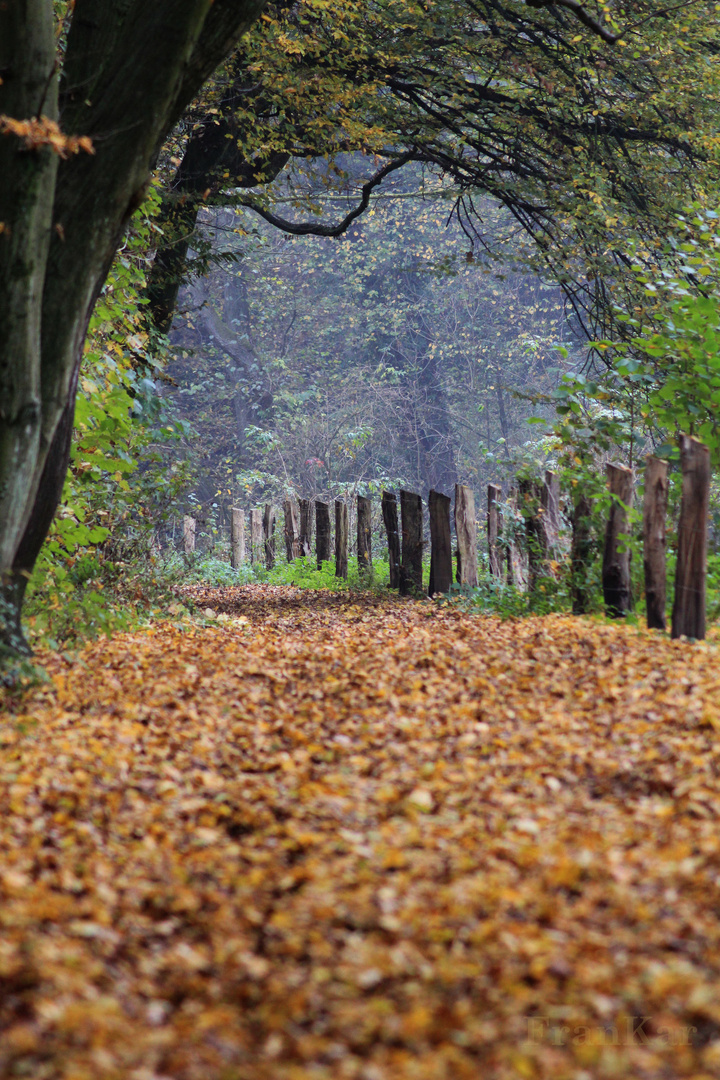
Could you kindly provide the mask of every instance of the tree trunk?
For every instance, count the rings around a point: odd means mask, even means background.
[[[710,450],[698,440],[688,435],[681,435],[679,439],[682,474],[682,493],[680,519],[678,530],[678,548],[671,636],[676,639],[682,635],[700,641],[705,638],[707,543],[710,478]]]
[[[457,543],[457,579],[460,584],[469,588],[477,588],[477,526],[475,512],[474,494],[471,488],[464,485],[455,485],[455,528]]]
[[[405,596],[415,594],[419,596],[422,592],[423,519],[422,514],[422,500],[420,495],[402,490],[400,491],[402,540],[402,558],[400,570],[400,594]]]
[[[556,555],[559,542],[560,514],[559,508],[560,502],[560,484],[559,479],[551,470],[546,470],[541,493],[541,507],[540,526],[543,536],[543,545],[546,561]]]
[[[275,544],[275,535],[276,515],[275,510],[271,504],[266,504],[263,516],[263,537],[266,569],[270,570],[274,568],[276,551]]]
[[[541,485],[535,481],[522,478],[519,482],[519,494],[525,525],[526,548],[528,559],[528,590],[531,595],[536,592],[539,580],[542,576],[546,560],[545,539],[545,534],[541,524]]]
[[[644,573],[647,627],[664,630],[666,626],[666,520],[668,497],[668,462],[649,454],[646,458],[643,522]]]
[[[299,499],[300,511],[300,534],[299,538],[300,556],[307,558],[311,556],[312,522],[312,502],[308,499]]]
[[[284,534],[287,563],[295,560],[300,554],[300,536],[299,515],[298,506],[294,499],[286,499],[284,502]]]
[[[251,509],[250,513],[251,555],[251,563],[254,564],[261,562],[261,557],[263,545],[263,531],[262,514],[259,509]]]
[[[524,570],[522,553],[517,543],[514,532],[507,541],[507,555],[508,583],[522,593],[527,592],[527,580]],[[518,504],[518,493],[517,488],[511,488],[508,494],[507,503],[509,515],[514,520]]]
[[[630,553],[627,547],[629,539],[628,526],[628,511],[633,501],[633,477],[632,470],[624,466],[608,463],[605,469],[612,501],[609,518],[606,527],[602,574],[603,590],[606,612],[610,618],[622,618],[632,607],[630,568]]]
[[[372,567],[371,544],[371,501],[368,497],[357,496],[357,546],[358,568],[360,575],[366,577],[370,575]]]
[[[78,151],[60,158],[41,140],[29,147],[14,132],[0,135],[0,278],[0,471],[0,574],[5,602],[0,613],[0,648],[6,653],[16,651],[18,617],[14,607],[25,593],[17,578],[33,569],[36,532],[60,500],[65,470],[48,459],[59,445],[59,460],[65,465],[64,433],[57,433],[69,413],[71,425],[79,369],[90,315],[128,221],[141,200],[162,140],[205,80],[260,11],[258,0],[163,0],[150,5],[137,0],[76,0],[64,49],[59,117],[63,130],[78,138]],[[0,5],[0,113],[17,121],[54,119],[57,114],[56,54],[52,7],[46,0],[27,0]],[[31,521],[34,535],[24,540]]]
[[[487,493],[487,526],[489,570],[492,577],[502,580],[503,576],[501,555],[499,547],[500,525],[500,514],[499,501],[501,493],[500,485],[488,484]]]
[[[572,524],[571,559],[571,582],[572,612],[576,615],[587,614],[590,604],[590,594],[588,580],[588,571],[592,546],[591,525],[592,501],[582,491],[577,491],[574,502]]]
[[[317,565],[318,569],[322,569],[322,564],[330,560],[331,554],[331,534],[330,511],[329,504],[321,501],[316,501],[315,505],[316,509],[316,549]]]
[[[335,576],[347,580],[348,575],[348,506],[343,500],[335,500]]]
[[[232,508],[231,515],[231,564],[234,569],[238,569],[245,560],[245,516],[244,509]]]
[[[451,498],[432,489],[429,493],[429,517],[431,541],[431,555],[429,587],[428,592],[430,596],[448,592],[452,584],[452,549],[450,523],[450,512]]]
[[[382,496],[382,514],[387,536],[389,569],[389,587],[395,589],[400,587],[400,542],[398,528],[397,500],[395,494],[383,491]]]

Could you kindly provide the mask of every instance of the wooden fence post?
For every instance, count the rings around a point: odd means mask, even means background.
[[[317,565],[318,569],[322,569],[322,563],[330,560],[331,542],[331,529],[329,503],[320,501],[316,501],[315,505],[316,513],[316,549]]]
[[[196,521],[192,516],[185,515],[183,519],[183,547],[185,555],[189,555],[195,552],[196,528]]]
[[[411,595],[413,591],[421,593],[422,589],[423,520],[422,515],[422,500],[420,495],[402,489],[400,493],[401,513],[402,553],[400,572],[400,595]]]
[[[474,493],[470,487],[463,485],[455,484],[455,505],[454,509],[455,529],[457,545],[457,580],[460,585],[472,588],[477,587],[477,527],[475,511]]]
[[[612,500],[609,518],[606,526],[602,573],[603,592],[606,612],[610,618],[622,618],[632,607],[630,568],[630,553],[627,547],[629,538],[628,529],[628,508],[633,505],[633,471],[625,466],[608,463],[605,470]]]
[[[245,516],[244,509],[232,508],[231,517],[231,564],[234,569],[238,569],[245,560],[246,556],[245,547]]]
[[[592,545],[591,526],[592,500],[582,491],[576,490],[573,506],[571,550],[571,584],[572,612],[576,615],[586,614],[589,607],[589,589],[587,579],[587,568],[589,563]]]
[[[359,574],[366,576],[370,574],[372,567],[371,542],[371,502],[370,498],[357,495],[357,553]]]
[[[503,578],[502,563],[499,548],[499,538],[501,530],[499,500],[501,493],[500,485],[488,484],[487,491],[487,528],[489,563],[489,570],[491,575],[499,579]]]
[[[270,504],[266,504],[263,517],[263,535],[266,567],[268,570],[273,568],[275,564],[275,532],[276,516],[274,508]]]
[[[283,506],[284,516],[284,535],[286,551],[286,557],[288,562],[292,561],[299,556],[300,551],[299,536],[300,531],[298,506],[294,499],[287,498],[284,502]]]
[[[382,491],[382,514],[387,536],[389,568],[389,582],[390,588],[398,588],[400,584],[400,541],[398,529],[398,523],[397,500],[395,494]]]
[[[649,628],[666,629],[666,518],[668,498],[668,462],[648,454],[646,460],[643,514],[643,557],[647,624]]]
[[[256,563],[261,560],[261,556],[263,543],[262,532],[262,513],[258,508],[250,510],[250,555],[251,563]]]
[[[312,502],[308,499],[299,499],[300,515],[300,528],[299,543],[300,555],[303,557],[310,557],[311,553],[312,523]]]
[[[452,583],[452,549],[450,525],[450,512],[451,498],[432,489],[429,493],[429,515],[431,542],[431,557],[429,587],[428,592],[430,596],[439,593],[448,593]]]
[[[705,638],[707,540],[710,480],[710,450],[697,439],[687,435],[680,435],[679,439],[682,475],[682,492],[680,518],[678,530],[678,547],[671,635],[675,639],[681,636],[701,640]]]
[[[556,554],[559,540],[560,515],[559,511],[560,497],[560,480],[551,470],[546,470],[541,492],[541,510],[540,523],[543,535],[543,544],[546,561]]]
[[[335,499],[335,576],[347,580],[348,574],[348,507],[344,501]]]
[[[523,568],[523,561],[522,554],[517,544],[513,533],[507,543],[507,555],[508,583],[522,593],[527,592],[527,583]],[[510,517],[514,520],[518,504],[518,489],[513,487],[509,490],[506,502]]]

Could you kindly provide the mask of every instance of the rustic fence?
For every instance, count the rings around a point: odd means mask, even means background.
[[[561,529],[559,480],[550,470],[541,481],[520,478],[501,503],[501,486],[488,484],[486,525],[489,575],[532,595],[557,574]],[[680,436],[682,489],[671,635],[700,639],[705,636],[706,574],[710,471],[709,450],[694,437]],[[453,583],[453,554],[457,584],[473,589],[478,584],[477,523],[473,490],[456,484],[454,502],[442,492],[430,491],[428,502],[430,545],[429,595],[448,593]],[[602,585],[605,610],[610,617],[623,618],[632,608],[629,513],[634,499],[634,472],[621,464],[608,463],[605,471],[611,506],[606,523],[602,567]],[[646,458],[643,512],[643,564],[648,627],[666,629],[666,522],[668,498],[668,463],[651,455]],[[381,500],[382,521],[387,541],[390,587],[407,596],[423,593],[423,500],[417,493],[401,490],[399,501],[395,494],[384,490]],[[287,561],[311,555],[314,516],[315,551],[318,568],[332,559],[331,503],[322,500],[286,499],[283,508],[283,536]],[[591,548],[592,501],[586,491],[575,489],[566,501],[566,515],[571,525],[569,556],[573,613],[582,614],[588,610],[589,594],[585,571]],[[263,561],[268,570],[275,565],[276,511],[271,504],[249,511],[250,543],[246,548],[245,510],[233,508],[231,520],[231,559],[233,567]],[[356,547],[360,579],[370,580],[372,569],[371,499],[359,495],[356,500]],[[347,500],[336,499],[332,508],[335,523],[333,553],[336,577],[348,579],[349,516]],[[185,516],[182,528],[185,553],[195,550],[195,520]],[[454,520],[455,547],[453,552],[451,509]]]

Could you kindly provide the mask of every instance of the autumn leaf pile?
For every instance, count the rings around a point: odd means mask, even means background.
[[[53,681],[6,705],[0,735],[0,1076],[74,1080],[476,1080],[482,1078],[708,1078],[720,1076],[720,668],[716,644],[671,643],[655,633],[558,616],[503,622],[421,603],[258,586],[193,592],[210,625],[166,623],[92,644],[75,661],[46,657]]]

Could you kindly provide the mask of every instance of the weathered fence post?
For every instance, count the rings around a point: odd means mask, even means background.
[[[372,566],[371,543],[371,502],[369,498],[357,495],[357,553],[359,574],[366,576],[370,574]]]
[[[697,640],[705,638],[707,541],[710,477],[710,450],[697,439],[687,435],[681,435],[679,439],[682,475],[682,492],[680,518],[678,529],[678,548],[671,636],[677,638],[683,635]]]
[[[183,519],[183,548],[186,555],[192,554],[195,550],[196,528],[196,520],[190,516],[185,515]]]
[[[260,562],[263,542],[262,537],[262,513],[258,508],[250,510],[250,553],[251,563],[255,563]]]
[[[238,569],[245,560],[246,556],[245,547],[245,516],[244,509],[232,508],[231,517],[231,564],[234,569]]]
[[[310,557],[311,553],[312,521],[312,505],[309,499],[299,499],[300,513],[300,526],[299,545],[300,555],[303,557]]]
[[[630,568],[630,553],[628,549],[628,511],[633,501],[633,471],[625,466],[608,463],[606,467],[606,475],[612,499],[609,518],[606,526],[602,573],[603,595],[607,615],[612,618],[622,618],[632,607]]]
[[[422,593],[422,561],[423,537],[422,500],[420,495],[408,491],[400,490],[401,514],[402,554],[400,573],[400,595],[410,595],[413,591]]]
[[[643,557],[647,624],[649,628],[666,629],[666,518],[668,498],[668,462],[648,454],[646,460],[643,514]]]
[[[431,541],[431,554],[429,588],[429,595],[448,592],[452,583],[452,549],[450,525],[450,512],[451,498],[432,489],[429,493],[429,517]]]
[[[508,515],[513,521],[513,531],[507,542],[507,555],[508,583],[522,593],[527,592],[527,584],[523,568],[523,561],[522,554],[516,542],[514,530],[515,526],[515,515],[518,505],[518,489],[513,487],[509,490],[506,502]]]
[[[541,507],[540,524],[543,536],[543,547],[546,561],[556,554],[559,541],[560,516],[559,512],[560,496],[560,480],[551,470],[546,470],[541,492]]]
[[[381,500],[383,520],[387,536],[389,568],[389,588],[398,588],[400,584],[400,540],[398,530],[398,523],[397,500],[395,494],[383,491]]]
[[[299,536],[300,531],[298,506],[294,499],[287,498],[284,502],[283,506],[284,516],[284,535],[286,551],[286,557],[288,562],[292,561],[299,556],[300,551]]]
[[[474,493],[470,487],[463,485],[455,484],[455,500],[454,515],[457,546],[457,580],[460,585],[473,588],[477,587],[477,527],[475,513]]]
[[[347,580],[348,574],[348,507],[344,501],[335,499],[335,576]]]
[[[499,500],[501,493],[500,485],[488,484],[487,491],[487,528],[489,563],[489,570],[491,575],[499,579],[503,577],[501,558],[499,548],[499,538],[501,530]]]
[[[276,516],[274,508],[270,504],[266,504],[263,517],[263,535],[266,567],[268,570],[273,568],[275,564],[275,532]]]
[[[589,607],[589,592],[587,570],[589,564],[592,544],[591,526],[592,501],[583,491],[577,490],[573,502],[571,551],[571,583],[572,613],[578,615],[586,614]]]
[[[322,569],[322,563],[330,560],[331,540],[331,529],[329,504],[321,501],[316,501],[315,505],[316,513],[316,549],[317,565],[318,569]]]

